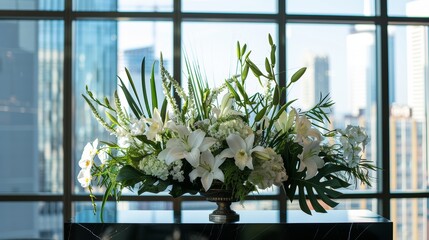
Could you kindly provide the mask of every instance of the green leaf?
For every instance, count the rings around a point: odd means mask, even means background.
[[[106,116],[108,117],[111,122],[117,125],[119,125],[118,120],[112,115],[107,111],[105,111]]]
[[[124,94],[129,105],[131,109],[135,115],[135,116],[139,120],[142,115],[142,113],[137,104],[126,87],[125,86],[121,78],[118,75],[118,77],[120,81],[120,86]]]
[[[256,122],[260,121],[265,114],[267,109],[267,106],[265,106],[265,107],[260,110],[262,111],[260,111],[256,114],[255,119]]]
[[[305,72],[306,71],[306,67],[304,67],[300,69],[292,75],[291,80],[292,84],[293,83],[299,80]]]
[[[150,84],[151,82],[151,91],[152,105],[152,109],[158,108],[158,104],[157,95],[155,79],[154,75],[155,65],[155,61],[152,66],[151,75]]]
[[[128,187],[133,187],[136,183],[140,182],[143,178],[143,176],[142,172],[141,172],[130,165],[125,165],[120,169],[116,178],[117,183],[118,182],[121,182],[123,186]]]
[[[307,192],[309,200],[310,200],[311,204],[316,212],[319,212],[326,213],[326,210],[321,206],[316,197],[313,191],[313,188],[309,187],[306,187]]]
[[[298,186],[299,190],[299,203],[301,210],[310,215],[311,215],[311,212],[306,201],[306,198],[304,190],[304,186]]]
[[[136,97],[138,104],[139,102],[140,109],[142,109],[141,103],[139,98],[138,95],[136,88],[134,84],[134,80],[133,82],[132,77],[128,69],[126,68],[125,67],[126,74],[130,83],[131,86],[134,93],[135,99]]]
[[[150,118],[152,117],[151,112],[152,111],[150,107],[148,98],[147,93],[146,87],[145,74],[145,59],[144,57],[141,63],[141,83],[143,95],[145,107],[147,112],[148,117]]]

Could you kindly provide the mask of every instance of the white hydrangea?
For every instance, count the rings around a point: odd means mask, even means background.
[[[284,166],[282,157],[275,152],[272,148],[265,148],[264,151],[260,151],[254,152],[255,161],[254,168],[249,177],[249,181],[261,189],[265,189],[274,185],[278,186],[288,179],[288,177]]]
[[[180,182],[183,182],[185,178],[184,175],[184,171],[182,169],[183,164],[182,161],[174,161],[171,165],[170,175],[172,176],[173,180],[176,180]]]
[[[223,122],[213,124],[209,129],[209,135],[210,135],[219,140],[219,142],[223,142],[229,135],[234,134],[239,135],[240,137],[244,139],[250,135],[253,134],[253,130],[240,118],[234,118],[234,119]]]
[[[167,180],[169,172],[168,167],[165,163],[166,162],[158,160],[154,154],[150,155],[149,155],[142,159],[139,163],[139,169],[143,171],[145,174],[160,178],[162,180]]]

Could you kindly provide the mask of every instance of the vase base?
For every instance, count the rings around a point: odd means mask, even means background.
[[[209,215],[209,221],[216,223],[227,223],[238,222],[240,218],[240,216],[236,213],[233,211],[226,214],[225,213],[221,214],[217,213],[214,212]]]

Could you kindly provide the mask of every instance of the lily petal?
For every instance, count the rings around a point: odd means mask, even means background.
[[[243,149],[244,150],[246,150],[247,149],[246,142],[239,136],[235,134],[230,134],[226,139],[227,143],[230,148],[234,153],[239,151]]]
[[[184,152],[184,154],[182,150],[182,152],[185,158],[193,167],[197,167],[199,165],[200,153],[199,149],[198,148],[194,148],[190,151],[192,152]]]

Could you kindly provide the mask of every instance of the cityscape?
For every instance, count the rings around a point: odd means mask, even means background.
[[[0,31],[8,37],[0,39],[0,81],[4,84],[0,90],[0,150],[3,159],[11,159],[0,163],[0,194],[17,193],[46,193],[61,194],[63,190],[63,152],[63,92],[68,90],[63,86],[64,27],[61,21],[0,21]],[[427,105],[428,99],[426,95],[429,57],[427,53],[429,38],[428,28],[421,26],[396,26],[389,29],[389,47],[390,161],[390,187],[392,192],[428,190],[427,135]],[[334,91],[333,95],[340,96],[340,107],[332,109],[331,127],[342,128],[348,124],[364,125],[372,140],[365,157],[369,159],[377,159],[377,83],[376,30],[374,26],[362,25],[348,25],[343,44],[345,74],[338,77],[333,69],[335,60],[330,51],[306,51],[296,64],[304,65],[308,68],[303,82],[296,88],[300,101],[296,107],[305,110],[314,105],[320,97],[332,92],[338,82],[334,78],[347,82],[343,93]],[[119,40],[120,25],[115,21],[77,21],[74,26],[73,47],[73,141],[75,166],[87,141],[95,136],[105,139],[112,139],[91,116],[89,108],[81,98],[86,85],[98,96],[112,96],[117,87],[119,77],[123,78],[123,67],[127,66],[132,76],[140,77],[141,58],[146,57],[146,73],[150,72],[153,61],[159,61],[159,47],[155,41],[158,27],[153,24],[149,33],[154,41],[145,45],[128,47]],[[5,238],[41,237],[62,239],[62,204],[54,202],[28,202],[21,203],[1,202],[0,209],[7,217],[0,218],[0,231]],[[391,199],[391,219],[394,223],[394,235],[396,239],[429,239],[428,230],[429,226],[428,199],[424,198]],[[114,212],[118,209],[171,209],[171,204],[163,202],[128,202],[121,205],[111,204],[108,210]],[[339,209],[367,209],[377,211],[377,202],[372,199],[340,200]],[[407,3],[407,15],[429,6],[428,1],[416,0]],[[245,208],[278,209],[274,201],[252,201]],[[99,3],[107,11],[119,8],[115,0],[108,5],[103,1],[95,1],[87,8],[94,8]],[[75,203],[74,212],[90,209],[90,204]],[[287,50],[299,43],[299,39],[290,37]],[[165,64],[167,69],[172,69],[172,56],[167,54]],[[76,181],[73,191],[77,194],[86,194]],[[183,204],[186,209],[203,208],[207,205]],[[376,191],[362,188],[358,191]],[[288,207],[292,209],[298,207],[293,204]],[[17,219],[13,215],[26,217]]]

